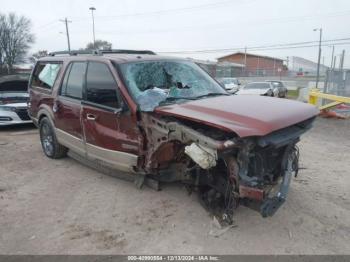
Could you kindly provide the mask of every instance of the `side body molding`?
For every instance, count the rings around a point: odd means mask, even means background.
[[[101,148],[88,143],[76,137],[69,134],[61,129],[55,128],[55,132],[59,143],[67,147],[71,150],[86,158],[90,159],[93,161],[97,161],[104,165],[117,170],[134,173],[134,167],[137,166],[138,156],[133,154]]]

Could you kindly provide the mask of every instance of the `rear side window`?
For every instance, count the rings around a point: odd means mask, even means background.
[[[61,68],[62,64],[57,62],[39,62],[36,67],[33,74],[31,86],[35,87],[39,87],[43,88],[50,89],[52,88],[56,80],[58,74]]]
[[[86,97],[87,101],[109,107],[115,108],[119,108],[117,93],[117,85],[107,65],[102,63],[94,62],[89,62],[88,67],[87,73],[86,92]]]
[[[69,65],[69,67],[65,74],[63,82],[61,89],[61,95],[69,97],[78,99],[82,99],[82,94],[84,83],[85,74],[86,68],[86,63],[84,62],[74,62]]]

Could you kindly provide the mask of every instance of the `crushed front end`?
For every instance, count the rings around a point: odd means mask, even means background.
[[[304,121],[260,137],[249,137],[241,138],[232,133],[190,121],[175,119],[171,117],[160,117],[145,113],[142,117],[143,121],[141,128],[147,138],[144,142],[143,163],[144,170],[148,177],[161,182],[167,182],[180,181],[186,184],[189,189],[199,193],[201,203],[213,213],[220,216],[224,221],[231,222],[234,211],[241,203],[259,211],[263,217],[272,216],[281,205],[285,202],[292,176],[296,176],[298,172],[299,151],[296,145],[301,135],[311,127],[314,117]]]

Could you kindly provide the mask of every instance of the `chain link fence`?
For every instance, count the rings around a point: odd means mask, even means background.
[[[343,96],[350,97],[350,70],[328,70],[326,74],[324,93],[332,94],[340,96]]]

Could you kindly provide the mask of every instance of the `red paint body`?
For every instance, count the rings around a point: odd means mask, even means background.
[[[169,115],[194,121],[203,123],[210,126],[222,129],[226,131],[233,132],[241,137],[256,136],[263,136],[274,131],[297,123],[312,117],[318,113],[318,110],[313,106],[299,102],[282,99],[261,96],[241,95],[243,96],[234,95],[232,96],[222,96],[192,101],[181,104],[175,104],[156,108],[155,112],[164,115]]]
[[[130,114],[121,114],[116,115],[115,113],[88,105],[83,105],[82,116],[86,142],[87,143],[109,150],[120,151],[129,153],[138,154],[138,137],[139,135],[135,125],[130,119]],[[88,120],[87,115],[92,115],[95,117],[95,121]]]

